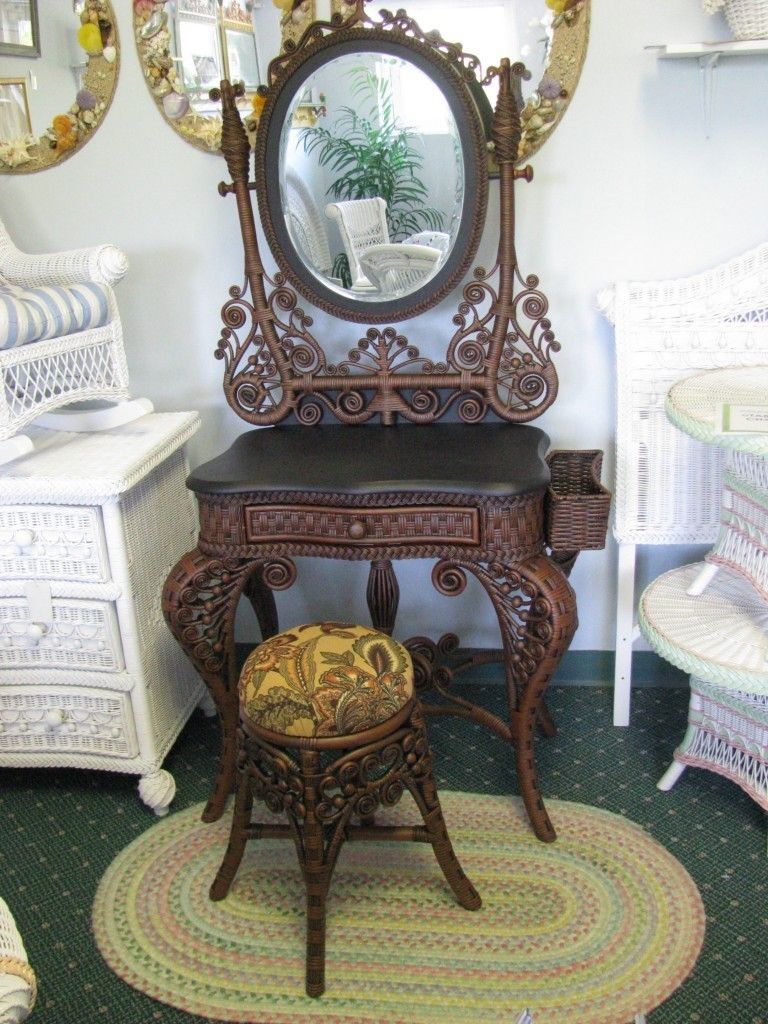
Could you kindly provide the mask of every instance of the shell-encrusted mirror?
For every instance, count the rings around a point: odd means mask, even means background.
[[[30,173],[54,166],[75,153],[93,136],[110,105],[116,84],[119,66],[119,45],[113,9],[109,0],[28,0],[2,20],[0,54],[0,173]],[[37,31],[34,44],[24,45],[26,16]]]
[[[520,82],[523,101],[521,116],[523,129],[518,160],[523,163],[539,150],[561,119],[575,91],[586,55],[589,31],[590,0],[402,0],[393,7],[402,7],[425,33],[437,28],[443,39],[478,57],[484,71],[497,64],[502,54],[525,65],[531,76]],[[332,0],[333,11],[342,15],[351,8],[348,0]],[[495,79],[489,87],[489,108],[495,105],[498,84]],[[372,0],[366,7],[375,11],[385,5],[378,0]]]
[[[184,139],[204,151],[220,152],[222,121],[217,105],[210,100],[209,93],[223,78],[244,83],[244,92],[237,102],[245,120],[253,112],[258,86],[265,83],[268,63],[287,45],[296,40],[315,16],[315,0],[133,0],[134,28],[139,58],[150,91],[163,117]]]

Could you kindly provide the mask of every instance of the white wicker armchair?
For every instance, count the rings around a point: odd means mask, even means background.
[[[112,286],[124,276],[128,268],[127,258],[119,248],[109,244],[49,254],[28,254],[19,250],[0,221],[0,309],[4,314],[0,335],[18,328],[17,305],[31,296],[42,311],[43,303],[33,290],[52,287],[64,290],[81,285],[98,285],[100,298],[106,303],[106,315],[99,317],[100,325],[40,340],[14,342],[10,335],[0,336],[0,464],[29,451],[33,445],[19,432],[36,418],[75,402],[100,399],[121,401],[128,398],[128,371],[123,344],[121,322]],[[139,404],[130,412],[131,403],[123,403],[120,422],[152,410],[147,400],[139,400]],[[115,417],[103,424],[92,420],[67,422],[67,429],[91,429],[115,424]],[[47,426],[61,426],[56,422],[48,422]]]
[[[711,270],[683,279],[646,282],[621,282],[599,294],[597,303],[614,326],[617,361],[617,425],[614,535],[619,545],[614,724],[629,724],[632,645],[640,633],[635,621],[635,557],[637,544],[653,545],[711,543],[715,538],[719,521],[723,462],[722,453],[683,434],[669,423],[664,410],[667,393],[673,384],[698,372],[729,366],[765,364],[768,351],[768,242]]]
[[[0,896],[0,1024],[18,1024],[27,1018],[34,1004],[36,993],[36,981],[34,973],[29,964],[22,940],[10,911],[4,900]]]

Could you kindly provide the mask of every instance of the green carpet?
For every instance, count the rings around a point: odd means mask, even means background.
[[[692,975],[667,1001],[648,1015],[649,1024],[768,1024],[768,868],[765,815],[737,786],[709,772],[689,770],[671,792],[663,795],[654,787],[686,725],[687,691],[644,689],[634,692],[632,728],[618,730],[611,725],[611,691],[602,688],[558,687],[551,691],[549,705],[561,731],[554,740],[539,740],[537,757],[544,799],[576,801],[623,815],[644,828],[682,863],[698,885],[708,915],[705,943]],[[90,929],[91,906],[100,879],[117,854],[155,821],[135,796],[135,778],[82,771],[0,769],[0,890],[12,909],[40,983],[39,999],[31,1020],[43,1024],[95,1024],[101,1020],[125,1024],[189,1024],[206,1019],[161,1005],[124,984],[109,970],[95,946]],[[511,756],[500,741],[471,723],[446,718],[429,722],[440,788],[489,793],[510,792]],[[194,717],[165,763],[179,785],[174,811],[206,798],[219,739],[215,722]],[[472,686],[472,696],[500,712],[504,693],[498,685]]]

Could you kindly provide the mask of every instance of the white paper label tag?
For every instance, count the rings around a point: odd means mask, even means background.
[[[768,405],[740,405],[728,403],[722,403],[719,407],[716,422],[716,433],[768,433]]]
[[[51,592],[49,584],[45,582],[28,580],[23,582],[22,589],[28,604],[30,621],[50,626],[53,620]]]

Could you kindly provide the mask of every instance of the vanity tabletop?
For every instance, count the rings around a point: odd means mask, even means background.
[[[494,496],[515,496],[546,488],[551,476],[545,459],[550,439],[539,427],[501,423],[476,424],[442,423],[419,426],[281,426],[253,430],[241,435],[227,451],[193,471],[187,482],[192,491],[209,494],[228,494],[253,491],[328,491],[354,494],[399,491],[443,491]]]

